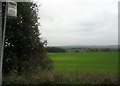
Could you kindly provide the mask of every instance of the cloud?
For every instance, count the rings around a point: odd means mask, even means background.
[[[48,40],[48,45],[79,45],[83,44],[90,45],[94,44],[98,45],[111,44],[117,44],[118,42],[118,32],[117,17],[118,19],[117,12],[117,0],[40,0],[38,1],[37,2],[42,5],[41,6],[39,9],[39,14],[41,18],[40,21],[41,25],[40,30],[42,34],[42,37]]]

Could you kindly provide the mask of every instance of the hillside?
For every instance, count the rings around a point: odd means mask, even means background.
[[[50,47],[57,47],[65,49],[78,48],[106,48],[117,49],[118,47],[118,45],[72,45],[68,46],[47,46]],[[119,46],[120,48],[120,45]]]

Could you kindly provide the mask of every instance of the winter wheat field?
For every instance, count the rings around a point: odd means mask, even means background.
[[[107,73],[105,72],[109,72],[115,75],[117,75],[118,71],[118,53],[116,52],[72,52],[68,53],[48,53],[48,56],[53,60],[54,68],[55,71],[64,72],[82,72],[80,73],[90,72],[95,73],[93,72],[98,72],[102,74]]]

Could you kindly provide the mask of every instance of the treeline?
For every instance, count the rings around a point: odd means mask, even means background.
[[[47,47],[45,48],[47,52],[66,52],[66,50],[58,47]]]
[[[118,49],[104,48],[72,48],[66,49],[58,47],[47,47],[45,48],[47,52],[117,52],[118,50]]]
[[[117,52],[119,50],[117,49],[105,48],[69,48],[71,49],[66,49],[66,52]]]

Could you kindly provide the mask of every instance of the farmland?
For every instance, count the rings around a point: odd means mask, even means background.
[[[53,60],[53,64],[54,68],[52,70],[48,71],[45,70],[41,71],[40,69],[36,69],[35,72],[30,74],[29,72],[23,73],[22,76],[17,74],[17,73],[10,74],[8,75],[4,75],[3,82],[9,84],[19,83],[30,84],[28,83],[37,84],[73,84],[116,84],[120,83],[118,81],[118,53],[116,52],[67,52],[63,53],[47,53],[49,57]],[[29,78],[30,77],[32,78]]]
[[[82,73],[83,72],[99,72],[103,74],[103,73],[110,72],[113,74],[117,74],[118,70],[118,53],[116,52],[71,52],[67,53],[48,53],[48,55],[53,61],[54,69],[55,71],[64,72],[73,72],[77,71]]]

